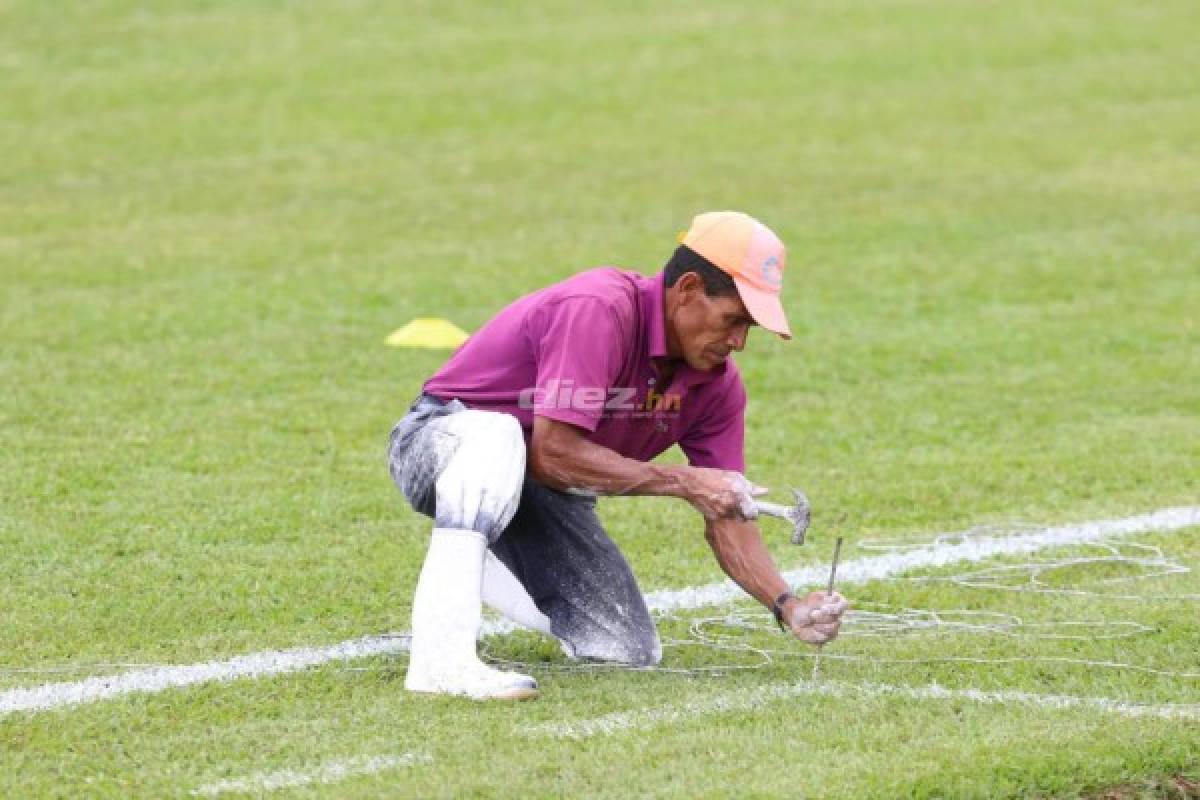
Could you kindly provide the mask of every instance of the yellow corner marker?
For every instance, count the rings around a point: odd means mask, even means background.
[[[447,320],[439,318],[417,318],[390,334],[385,341],[388,346],[399,347],[439,349],[456,349],[466,341],[469,334]]]

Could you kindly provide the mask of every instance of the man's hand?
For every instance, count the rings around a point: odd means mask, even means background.
[[[736,517],[753,520],[757,515],[753,498],[765,494],[768,490],[753,484],[739,473],[725,470],[695,467],[683,467],[684,498],[708,520]]]
[[[784,621],[793,635],[802,641],[815,645],[823,645],[836,638],[839,632],[842,614],[849,608],[846,599],[835,591],[832,595],[822,591],[810,593],[802,599],[794,598],[784,603],[782,613]]]

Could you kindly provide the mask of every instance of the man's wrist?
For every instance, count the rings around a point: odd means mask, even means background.
[[[789,590],[780,594],[773,602],[771,609],[776,620],[781,630],[785,632],[789,630],[789,626],[785,622],[790,606],[798,601],[794,594]]]
[[[685,499],[690,495],[686,473],[687,468],[680,465],[665,465],[653,464],[652,466],[656,473],[657,482],[661,485],[661,495]]]

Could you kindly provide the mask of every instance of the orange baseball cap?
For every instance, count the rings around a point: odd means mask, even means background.
[[[786,339],[791,339],[791,333],[780,298],[786,253],[783,243],[769,228],[749,215],[734,211],[716,211],[698,214],[692,221],[690,229],[681,235],[680,242],[731,276],[749,313],[760,326]]]

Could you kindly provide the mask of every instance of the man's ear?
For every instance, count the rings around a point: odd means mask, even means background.
[[[697,273],[693,272],[686,272],[678,278],[675,285],[678,291],[681,304],[686,304],[693,301],[699,296],[704,294],[704,286],[703,281]]]

